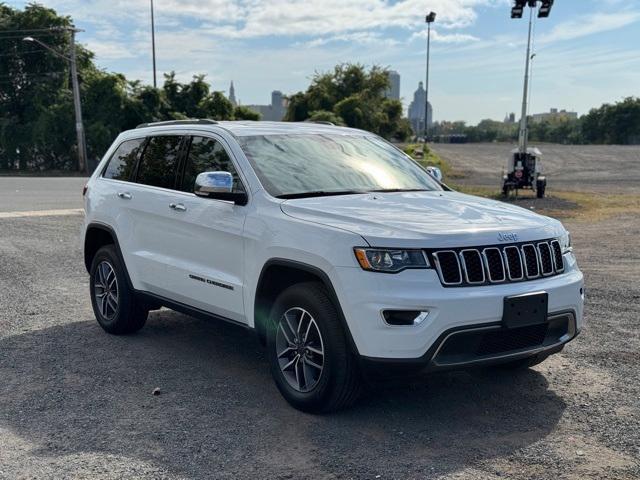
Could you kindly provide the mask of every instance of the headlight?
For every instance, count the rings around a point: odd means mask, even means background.
[[[392,273],[400,272],[405,269],[429,268],[429,264],[425,255],[421,250],[378,249],[369,248],[355,248],[354,251],[359,264],[364,270]]]
[[[566,230],[558,239],[559,242],[561,247],[562,253],[564,254],[572,251],[571,238],[570,233]]]

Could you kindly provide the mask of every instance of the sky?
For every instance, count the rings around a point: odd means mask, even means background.
[[[402,103],[407,107],[419,82],[425,79],[426,35],[425,13],[432,11],[438,13],[431,32],[431,58],[429,96],[436,120],[464,120],[473,125],[485,117],[502,120],[507,112],[520,112],[528,19],[511,20],[510,0],[155,0],[157,61],[160,83],[164,72],[175,71],[180,81],[188,81],[194,74],[206,74],[214,89],[227,92],[233,79],[238,100],[244,104],[269,104],[272,89],[291,94],[307,88],[314,73],[331,70],[337,63],[352,62],[386,67],[400,72]],[[590,108],[640,94],[640,0],[556,0],[549,18],[535,20],[530,114],[546,111],[553,107],[585,114]],[[86,30],[78,35],[78,40],[94,52],[97,65],[105,70],[124,73],[129,78],[152,84],[149,0],[39,0],[43,4],[73,18],[77,27]],[[23,8],[29,1],[5,1],[10,6]]]

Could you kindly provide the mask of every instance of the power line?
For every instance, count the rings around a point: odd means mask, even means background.
[[[36,53],[42,53],[46,51],[42,49],[37,49],[39,50],[20,51],[11,53],[6,53],[0,54],[0,57],[4,57],[17,56]]]
[[[53,78],[57,78],[60,74],[64,73],[68,73],[67,69],[60,71],[54,71],[48,72],[45,74],[34,75],[28,74],[17,75],[15,74],[8,74],[0,75],[0,78],[13,78],[11,77],[20,78],[30,78],[45,77],[50,76]]]
[[[29,32],[54,31],[63,31],[67,30],[67,27],[47,27],[49,28],[44,28],[24,29],[2,30],[1,29],[0,33],[8,33]]]

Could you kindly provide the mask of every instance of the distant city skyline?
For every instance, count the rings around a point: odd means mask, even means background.
[[[424,79],[426,40],[425,13],[430,10],[437,12],[437,20],[432,26],[430,100],[437,107],[434,120],[463,120],[473,125],[484,118],[503,119],[505,112],[519,111],[524,65],[524,43],[526,39],[526,20],[510,20],[508,0],[373,0],[319,0],[302,4],[296,0],[264,0],[255,3],[244,0],[177,0],[155,2],[158,74],[162,83],[162,73],[175,71],[177,80],[188,81],[196,74],[205,74],[215,90],[227,90],[233,78],[237,96],[245,104],[261,104],[274,87],[287,95],[306,90],[315,72],[330,71],[338,63],[351,62],[387,67],[401,73],[400,95],[406,112],[418,82]],[[581,115],[604,103],[613,103],[627,96],[639,96],[640,74],[640,0],[584,0],[580,2],[556,1],[550,18],[536,21],[530,112],[547,112],[556,106]],[[127,78],[152,84],[149,12],[147,1],[103,0],[39,0],[43,4],[71,17],[81,30],[77,40],[95,53],[95,63],[102,69],[125,74]],[[7,5],[23,9],[31,0],[6,0]]]

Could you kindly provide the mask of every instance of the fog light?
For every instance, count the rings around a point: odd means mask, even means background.
[[[382,313],[387,324],[395,326],[416,326],[421,324],[429,316],[429,311],[418,311],[396,310],[386,310]]]

